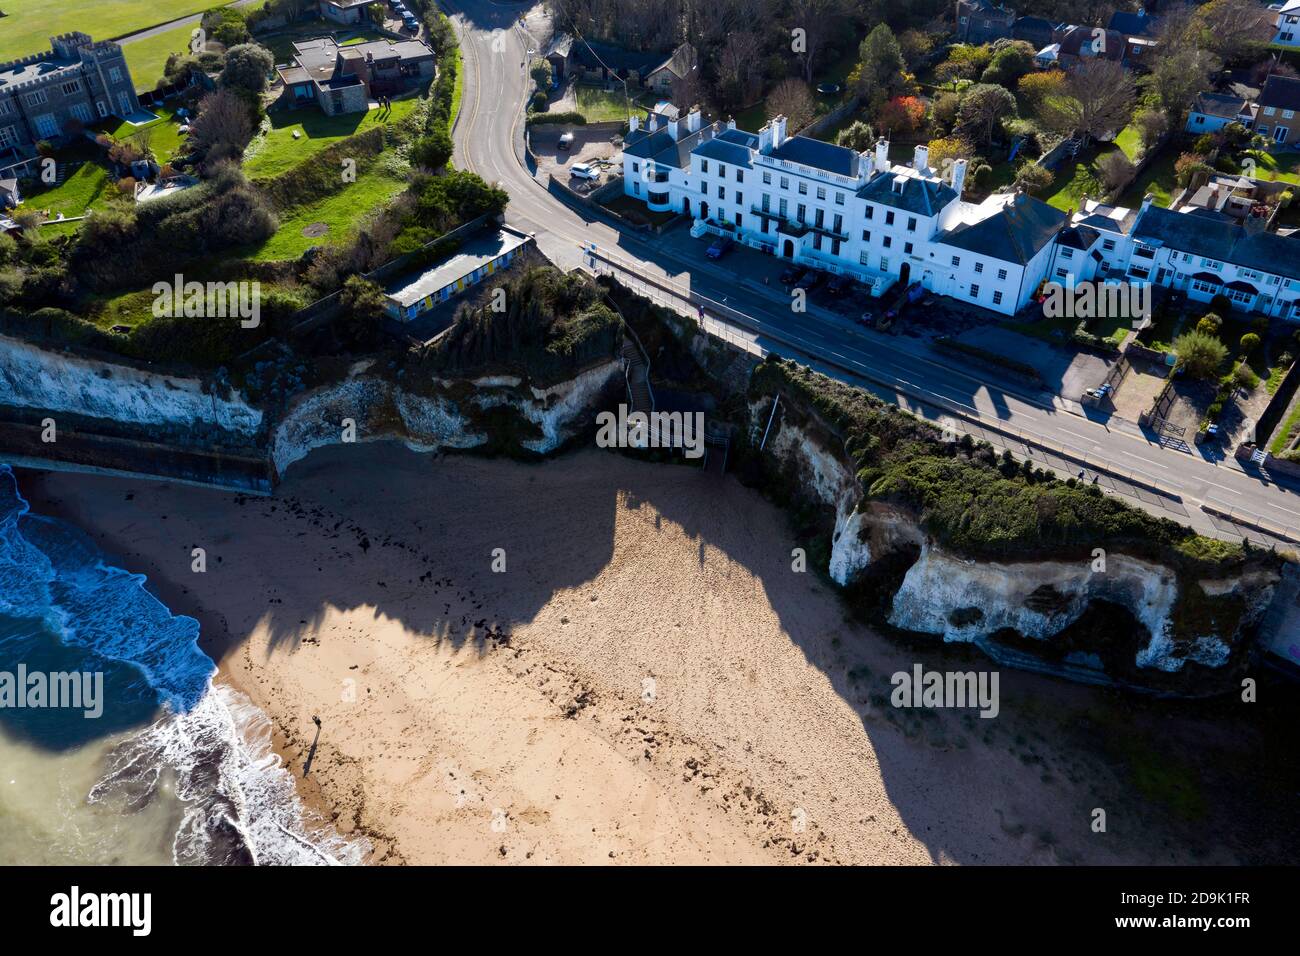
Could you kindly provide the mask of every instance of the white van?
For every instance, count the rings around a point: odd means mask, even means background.
[[[570,173],[573,178],[592,180],[599,178],[599,171],[591,165],[586,163],[576,163],[570,169]]]

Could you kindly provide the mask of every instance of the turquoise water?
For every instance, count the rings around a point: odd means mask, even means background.
[[[361,862],[370,848],[362,841],[349,841],[305,814],[291,777],[271,750],[269,721],[248,700],[226,686],[212,684],[215,664],[198,649],[199,622],[173,614],[144,588],[145,579],[110,565],[86,535],[63,522],[30,514],[11,469],[0,464],[0,685],[23,674],[94,675],[84,687],[101,686],[102,713],[89,717],[87,706],[19,706],[19,698],[0,699],[0,863],[288,864]]]

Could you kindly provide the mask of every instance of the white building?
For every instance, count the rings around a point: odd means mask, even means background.
[[[1292,47],[1300,47],[1300,0],[1286,0],[1286,2],[1271,5],[1269,9],[1277,12],[1276,30],[1272,43]]]
[[[701,126],[698,110],[682,120],[651,113],[644,125],[635,117],[624,148],[624,190],[654,210],[680,212],[695,219],[692,233],[725,235],[779,257],[859,280],[879,295],[896,283],[922,282],[925,288],[1011,315],[1028,302],[1046,270],[1054,237],[1066,223],[1067,215],[1023,194],[999,194],[976,204],[959,199],[968,164],[958,159],[944,177],[929,167],[926,146],[917,146],[911,166],[890,164],[888,143],[880,140],[874,151],[859,152],[805,137],[788,137],[785,117],[776,117],[756,135],[736,129],[733,123]]]
[[[1154,205],[1149,195],[1138,212],[1086,200],[1058,241],[1049,277],[1064,283],[1069,273],[1078,281],[1101,280],[1153,283],[1185,293],[1191,301],[1208,302],[1220,293],[1229,299],[1236,310],[1300,321],[1300,240],[1244,225],[1222,211],[1188,206],[1177,212]]]

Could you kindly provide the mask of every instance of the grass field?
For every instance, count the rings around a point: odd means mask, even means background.
[[[125,56],[137,91],[146,91],[154,89],[163,72],[168,56],[173,53],[184,53],[188,51],[193,26],[183,26],[123,45]]]
[[[1129,125],[1122,130],[1115,140],[1115,144],[1120,148],[1131,162],[1137,162],[1141,151],[1141,141],[1139,132],[1136,127]]]
[[[254,141],[244,161],[245,172],[251,178],[262,179],[275,177],[298,165],[341,139],[364,132],[374,127],[398,122],[411,114],[421,102],[421,98],[413,96],[407,99],[394,101],[390,113],[375,109],[362,113],[327,116],[313,107],[290,111],[280,110],[271,114],[272,128],[262,141]],[[296,130],[300,135],[297,140],[293,135]]]
[[[0,8],[8,15],[0,19],[0,62],[47,50],[49,37],[75,30],[90,34],[96,40],[111,39],[224,4],[219,0],[60,0],[4,0]]]
[[[579,84],[576,88],[577,111],[581,113],[589,123],[608,122],[616,121],[623,122],[628,119],[627,99],[621,86],[615,91],[611,92],[597,87]],[[633,103],[637,102],[634,96]]]
[[[23,208],[49,212],[49,218],[57,218],[60,213],[67,217],[84,215],[88,209],[103,206],[107,201],[114,187],[108,178],[107,170],[97,162],[98,150],[88,142],[85,146],[59,154],[56,158],[59,163],[78,164],[62,184],[38,191],[31,191],[23,195]]]
[[[386,171],[380,163],[358,176],[357,180],[339,192],[327,196],[317,202],[303,205],[282,213],[280,227],[270,239],[248,252],[246,258],[256,261],[272,261],[296,259],[310,247],[338,243],[351,237],[368,212],[392,200],[407,186],[406,181]],[[329,228],[322,236],[303,236],[303,228],[320,222]]]
[[[1119,199],[1119,205],[1134,208],[1139,207],[1147,193],[1152,194],[1155,205],[1168,207],[1178,191],[1174,166],[1179,154],[1177,149],[1166,147],[1162,153],[1154,159],[1142,174]]]
[[[105,131],[117,139],[129,139],[147,130],[149,137],[149,144],[158,162],[167,163],[174,157],[180,146],[183,139],[179,131],[180,123],[174,120],[174,110],[170,107],[160,107],[152,110],[159,118],[152,122],[139,126],[133,126],[123,121],[113,121],[113,125]]]

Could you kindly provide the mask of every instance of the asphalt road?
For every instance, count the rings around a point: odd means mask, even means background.
[[[1029,393],[934,356],[923,342],[873,333],[823,311],[793,312],[780,289],[764,288],[733,268],[743,258],[732,254],[720,263],[707,262],[689,241],[624,233],[603,220],[584,217],[552,193],[530,173],[523,158],[523,105],[531,85],[526,69],[527,53],[546,30],[540,7],[480,0],[443,3],[461,35],[465,77],[462,107],[454,132],[456,164],[501,185],[511,197],[506,219],[515,227],[536,234],[539,249],[565,269],[583,264],[582,247],[589,243],[642,274],[743,313],[729,337],[748,339],[758,348],[797,358],[930,417],[962,409],[998,430],[1020,432],[1036,444],[1067,450],[1075,461],[1084,456],[1099,470],[1133,475],[1137,483],[1158,486],[1167,495],[1138,496],[1142,506],[1221,537],[1240,539],[1246,530],[1202,509],[1203,503],[1221,511],[1235,509],[1245,523],[1292,530],[1291,537],[1300,541],[1300,494],[1246,471],[1232,458],[1218,460],[1161,446],[1129,423],[1090,419],[1081,407],[1046,393]]]

